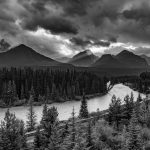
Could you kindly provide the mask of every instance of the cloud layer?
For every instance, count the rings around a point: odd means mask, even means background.
[[[118,51],[117,49],[121,50],[126,47],[133,48],[132,50],[136,51],[136,53],[142,53],[149,54],[148,50],[150,46],[150,1],[144,0],[41,0],[4,0],[6,1],[0,0],[0,34],[1,38],[4,38],[10,42],[13,46],[17,44],[22,43],[26,44],[32,47],[41,53],[48,56],[53,57],[58,57],[63,55],[67,55],[71,56],[79,51],[86,49],[97,49],[95,53],[110,52]],[[119,43],[122,43],[122,46],[118,46]]]

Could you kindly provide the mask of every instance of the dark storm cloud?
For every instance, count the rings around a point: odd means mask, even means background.
[[[74,44],[78,46],[84,47],[92,44],[90,40],[85,40],[81,38],[75,37],[71,38],[70,41]]]
[[[37,27],[41,27],[45,29],[50,31],[55,34],[64,33],[78,34],[77,33],[78,31],[76,26],[73,25],[71,21],[61,18],[55,17],[46,18],[42,17],[44,18],[36,18],[29,20],[30,19],[25,19],[22,25],[23,28],[26,29],[35,31],[39,28]]]
[[[51,2],[51,3],[61,6],[63,8],[65,16],[66,15],[72,16],[76,15],[80,15],[83,16],[87,14],[87,8],[91,6],[92,3],[98,1],[98,0],[91,0],[93,1],[89,0],[50,0]],[[102,0],[99,0],[100,1]]]
[[[150,7],[147,3],[143,3],[142,5],[137,8],[134,8],[134,7],[128,10],[125,10],[123,13],[123,14],[125,18],[134,20],[142,24],[143,25],[150,25]]]
[[[75,46],[80,46],[81,48],[85,48],[89,46],[104,47],[105,49],[111,47],[111,44],[119,42],[122,43],[141,44],[150,44],[150,1],[146,0],[12,0],[0,0],[0,35],[4,35],[11,38],[15,38],[16,41],[23,42],[27,41],[31,46],[33,42],[35,47],[36,43],[42,45],[42,41],[40,39],[42,35],[38,36],[38,38],[32,40],[32,43],[27,40],[26,37],[31,37],[30,33],[34,33],[41,28],[47,31],[51,31],[46,33],[52,34],[52,38],[56,35],[63,39],[71,39],[72,45],[74,49]],[[59,45],[57,42],[58,39],[55,39],[57,45]],[[94,37],[89,39],[88,36]],[[47,50],[49,45],[45,44],[47,45]]]
[[[110,46],[110,42],[106,41],[96,41],[96,43],[95,41],[93,45],[105,47],[109,47]]]
[[[38,27],[41,27],[45,29],[50,31],[55,34],[64,33],[66,33],[77,34],[78,30],[76,25],[72,23],[72,21],[67,19],[67,18],[62,17],[59,13],[59,15],[56,15],[54,12],[50,11],[46,8],[47,4],[49,4],[49,1],[47,0],[40,1],[38,0],[31,1],[29,0],[29,2],[25,1],[21,1],[20,4],[29,12],[25,12],[30,14],[26,15],[24,15],[24,17],[22,21],[21,25],[24,29],[36,31]]]

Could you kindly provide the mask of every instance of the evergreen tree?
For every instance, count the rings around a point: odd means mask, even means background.
[[[110,125],[114,124],[117,130],[118,128],[119,130],[119,125],[121,121],[122,116],[121,101],[119,98],[117,100],[116,97],[117,96],[113,95],[110,106],[109,105],[108,120]]]
[[[47,104],[46,101],[43,107],[43,111],[42,115],[41,124],[43,127],[45,124],[45,122],[47,118],[48,110]]]
[[[139,101],[139,104],[142,100],[141,94],[139,93],[137,100],[138,103]]]
[[[59,126],[58,115],[57,109],[54,107],[50,108],[49,108],[47,112],[47,114],[43,122],[43,129],[44,129],[43,133],[44,145],[43,144],[44,148],[47,148],[51,150],[58,150],[60,145],[59,129],[58,126]]]
[[[47,103],[51,98],[51,95],[49,87],[47,86],[46,95],[46,99]]]
[[[25,97],[24,94],[24,88],[22,84],[21,89],[21,96],[20,97],[22,101]]]
[[[73,149],[75,145],[76,135],[75,122],[75,111],[73,106],[72,117],[71,130],[71,134],[70,132],[71,136],[71,139],[70,148]]]
[[[123,115],[126,123],[127,126],[129,122],[129,121],[131,118],[132,113],[133,111],[134,105],[133,98],[134,100],[133,95],[133,93],[131,93],[131,97],[130,98],[128,94],[124,99],[125,104],[124,105]]]
[[[51,98],[54,100],[56,100],[57,96],[57,92],[56,85],[54,84],[52,85],[52,89]]]
[[[16,85],[14,81],[12,83],[12,96],[14,101],[18,99],[17,98]]]
[[[91,133],[92,135],[91,130],[91,124],[92,123],[88,122],[87,135],[87,140],[86,141],[87,145],[86,145],[89,150],[91,150],[93,147],[92,137]]]
[[[79,115],[80,118],[88,118],[88,114],[87,101],[85,97],[85,94],[83,94],[83,98],[82,98],[80,110]]]
[[[41,147],[42,149],[43,142],[42,140],[42,136],[40,132],[40,127],[38,126],[36,130],[36,132],[34,138],[34,149],[36,150],[40,150]]]
[[[142,147],[142,140],[140,136],[140,129],[138,123],[138,119],[137,119],[135,111],[133,110],[132,116],[130,122],[129,127],[128,131],[129,129],[129,137],[127,145],[128,149],[129,150],[140,150],[144,149]]]
[[[28,131],[32,131],[35,130],[36,122],[36,117],[35,113],[33,109],[33,97],[34,96],[30,95],[30,103],[28,115],[27,117],[28,117],[27,125],[27,129]]]
[[[27,147],[26,143],[25,131],[24,127],[23,122],[17,119],[16,119],[15,115],[10,113],[8,109],[7,112],[6,111],[4,121],[1,122],[0,133],[0,146],[2,149],[3,150],[19,150]]]

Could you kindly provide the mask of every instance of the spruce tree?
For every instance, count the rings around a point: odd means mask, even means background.
[[[40,132],[40,127],[38,126],[35,133],[34,140],[34,149],[37,150],[41,148],[42,148],[43,141],[42,140],[42,136]]]
[[[79,115],[79,118],[88,118],[88,115],[90,114],[88,114],[87,101],[85,97],[85,94],[83,94],[83,97],[81,103]]]
[[[30,104],[27,117],[28,117],[27,124],[27,129],[29,132],[35,130],[35,127],[37,123],[36,122],[36,115],[33,109],[33,97],[34,96],[30,95],[30,101],[29,99],[30,103]]]
[[[20,97],[22,101],[25,97],[24,92],[24,88],[22,84],[21,89],[21,96]]]
[[[50,91],[49,86],[47,86],[46,93],[46,100],[47,102],[51,99],[51,95]]]
[[[121,100],[118,98],[117,100],[116,97],[117,96],[113,95],[110,106],[109,105],[108,117],[108,121],[110,125],[114,124],[117,130],[119,129],[119,125],[121,121],[122,115],[121,104]]]
[[[144,149],[142,147],[142,140],[140,136],[140,128],[138,124],[138,120],[135,112],[134,109],[132,115],[130,122],[128,131],[129,133],[128,142],[127,144],[128,150],[140,150]]]
[[[0,146],[2,149],[3,150],[18,150],[26,148],[27,144],[26,146],[26,141],[24,125],[22,121],[18,120],[15,116],[15,115],[10,113],[8,109],[6,113],[5,112],[5,117],[3,121],[1,122],[0,129]]]
[[[46,101],[43,107],[43,111],[42,115],[41,124],[43,127],[45,124],[45,122],[47,118],[48,110],[47,104]]]
[[[91,150],[93,146],[92,137],[91,124],[92,123],[88,122],[87,134],[87,138],[86,143],[88,145],[86,145],[89,150]]]
[[[43,132],[43,136],[42,134],[44,141],[44,148],[47,148],[51,150],[55,150],[59,149],[60,144],[59,146],[60,139],[59,130],[58,125],[59,127],[58,114],[57,109],[54,107],[50,108],[47,111],[47,115],[46,115],[44,120],[43,123],[43,127],[44,131]]]
[[[71,139],[70,148],[73,149],[75,145],[76,135],[75,121],[75,111],[73,106],[72,117],[71,130]]]

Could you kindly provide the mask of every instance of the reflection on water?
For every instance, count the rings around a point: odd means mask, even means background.
[[[138,94],[138,92],[134,91],[128,87],[121,84],[118,84],[114,86],[107,95],[95,98],[88,100],[88,108],[89,112],[91,112],[96,111],[99,107],[99,110],[104,110],[108,108],[111,101],[111,97],[115,94],[117,98],[118,97],[122,99],[128,94],[130,95],[132,91],[135,99],[136,101]],[[68,119],[71,115],[72,110],[73,106],[75,109],[76,115],[78,115],[80,107],[80,102],[78,101],[70,101],[72,102],[67,101],[69,102],[60,103],[56,103],[48,105],[49,107],[53,106],[57,107],[57,109],[59,113],[59,118],[60,120],[64,120]],[[20,107],[16,107],[10,108],[10,111],[13,113],[15,113],[16,117],[23,120],[24,121],[26,121],[27,117],[27,115],[28,107],[23,107],[24,106]],[[37,116],[37,121],[40,121],[42,112],[43,106],[36,106],[35,105],[34,110]],[[0,107],[0,119],[1,121],[4,117],[5,113],[7,109],[1,109]],[[144,97],[144,95],[141,96]]]

